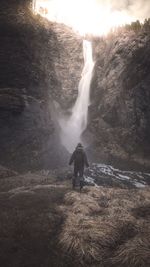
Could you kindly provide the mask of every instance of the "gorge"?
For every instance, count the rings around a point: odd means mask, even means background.
[[[103,28],[95,28],[96,17],[91,22],[91,17],[87,15],[83,22],[80,33],[62,23],[44,18],[48,11],[44,8],[40,9],[40,14],[32,11],[36,1],[28,0],[1,0],[0,29],[1,43],[0,50],[1,74],[0,85],[0,266],[7,267],[150,267],[150,194],[149,190],[150,178],[150,62],[150,19],[146,19],[143,23],[136,21],[108,32],[111,21],[107,24],[107,16],[113,9],[101,10],[103,26],[108,34],[100,35],[85,34],[84,30],[90,25],[92,30],[94,25],[95,32],[103,33]],[[118,0],[88,0],[38,0],[38,2],[59,2],[62,9],[66,11],[68,6],[63,6],[64,1],[72,8],[73,13],[68,14],[72,20],[75,7],[77,12],[80,16],[76,22],[77,27],[81,22],[83,11],[88,11],[87,14],[93,14],[92,3],[97,2],[119,4],[129,4],[129,11],[134,11],[137,4],[137,12],[146,11],[149,15],[150,6],[147,0]],[[84,170],[83,185],[82,191],[78,186],[72,189],[73,168],[68,165],[69,157],[77,142],[83,142],[89,162],[89,167]],[[83,10],[78,10],[79,2],[84,2]],[[115,19],[121,12],[117,11]]]
[[[82,51],[82,37],[67,26],[46,20],[38,15],[34,15],[30,8],[30,1],[19,1],[2,1],[3,11],[1,33],[3,38],[1,55],[3,64],[0,94],[0,119],[1,125],[0,140],[1,144],[0,161],[2,165],[10,167],[16,170],[21,170],[43,168],[47,169],[65,165],[68,158],[68,153],[61,144],[59,136],[59,130],[53,118],[52,111],[53,101],[57,102],[60,110],[68,117],[78,95],[78,87],[84,62]],[[87,146],[87,152],[93,161],[126,166],[130,168],[136,168],[149,169],[150,165],[149,151],[150,139],[150,112],[149,103],[150,99],[149,82],[150,78],[149,73],[150,62],[149,58],[150,50],[149,42],[150,38],[148,22],[138,31],[121,28],[105,37],[98,37],[86,36],[93,46],[93,56],[95,64],[91,82],[89,114],[87,127],[82,134],[82,138]]]

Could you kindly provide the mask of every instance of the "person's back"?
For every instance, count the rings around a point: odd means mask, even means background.
[[[89,167],[88,160],[87,162],[87,157],[85,151],[83,150],[83,146],[79,143],[77,146],[70,159],[69,164],[70,166],[74,161],[74,173],[73,188],[75,185],[75,181],[79,174],[80,178],[80,182],[81,180],[83,181],[84,166]],[[80,183],[80,188],[84,187],[83,186],[83,182],[81,186],[81,181]]]
[[[74,153],[75,153],[74,156],[74,163],[77,167],[81,167],[80,168],[84,166],[85,158],[84,152],[82,147],[78,146],[80,147],[77,147]]]

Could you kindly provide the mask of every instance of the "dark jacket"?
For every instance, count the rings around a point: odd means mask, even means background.
[[[74,167],[78,169],[81,169],[85,167],[83,166],[89,167],[89,165],[85,151],[84,152],[83,147],[77,147],[73,153],[70,159],[69,164],[70,166],[74,161]]]

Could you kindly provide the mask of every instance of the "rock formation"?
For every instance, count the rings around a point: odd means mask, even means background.
[[[150,64],[150,44],[150,32],[143,29],[138,33],[133,32],[135,31],[122,31],[117,34],[110,36],[103,40],[95,40],[95,53],[96,63],[91,92],[92,103],[90,109],[90,114],[91,116],[89,128],[94,136],[94,142],[98,148],[99,153],[102,157],[107,158],[113,157],[118,158],[118,161],[125,159],[131,162],[136,162],[142,165],[149,166],[150,160],[149,156],[150,134],[150,110],[149,106],[150,100],[150,90],[149,86],[150,78],[149,72]]]
[[[1,30],[2,44],[1,61],[2,63],[0,89],[0,123],[1,127],[0,136],[0,161],[3,165],[22,170],[34,168],[51,168],[62,163],[63,159],[63,150],[60,145],[51,113],[52,100],[59,101],[63,107],[68,107],[75,98],[77,94],[77,88],[82,67],[82,42],[80,38],[64,25],[58,25],[47,21],[38,16],[34,16],[30,8],[30,1],[5,1],[1,3],[2,11],[2,19]],[[70,96],[74,90],[74,97]]]

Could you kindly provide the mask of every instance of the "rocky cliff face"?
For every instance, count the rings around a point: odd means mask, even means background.
[[[119,34],[114,35],[102,40],[96,40],[94,44],[95,46],[95,54],[96,62],[91,91],[92,104],[90,108],[90,119],[89,130],[94,134],[94,142],[100,157],[104,158],[111,161],[115,157],[120,161],[123,159],[127,160],[133,163],[136,162],[148,167],[150,160],[149,148],[150,144],[150,109],[149,105],[150,101],[150,87],[149,89],[150,79],[149,71],[150,65],[150,32],[143,29],[138,33],[131,31],[127,32],[123,31]]]
[[[53,100],[58,102],[62,109],[68,110],[74,102],[77,95],[77,89],[83,65],[82,46],[82,39],[68,27],[47,21],[39,16],[34,16],[29,8],[32,1],[24,0],[2,1],[1,31],[2,43],[2,50],[0,54],[2,63],[0,90],[0,123],[1,127],[0,136],[0,163],[21,170],[35,168],[46,168],[55,167],[66,161],[65,152],[60,143],[51,110]],[[95,67],[91,87],[91,105],[89,109],[89,123],[85,135],[90,145],[89,149],[97,161],[102,161],[106,163],[114,161],[123,161],[140,164],[146,167],[150,167],[149,147],[150,143],[150,91],[149,87],[150,77],[149,73],[150,63],[150,32],[142,29],[138,34],[130,31],[112,35],[105,38],[92,38]]]
[[[1,71],[0,94],[0,123],[1,127],[0,136],[0,162],[5,165],[21,170],[33,168],[50,168],[62,163],[62,151],[51,114],[51,104],[53,100],[59,101],[62,106],[69,106],[73,98],[69,97],[74,90],[74,98],[77,93],[77,87],[80,76],[80,70],[82,67],[82,43],[79,37],[68,28],[63,25],[59,25],[51,23],[43,19],[39,16],[34,16],[30,9],[30,1],[13,1],[2,1],[1,32],[2,48],[0,53],[2,65]]]

